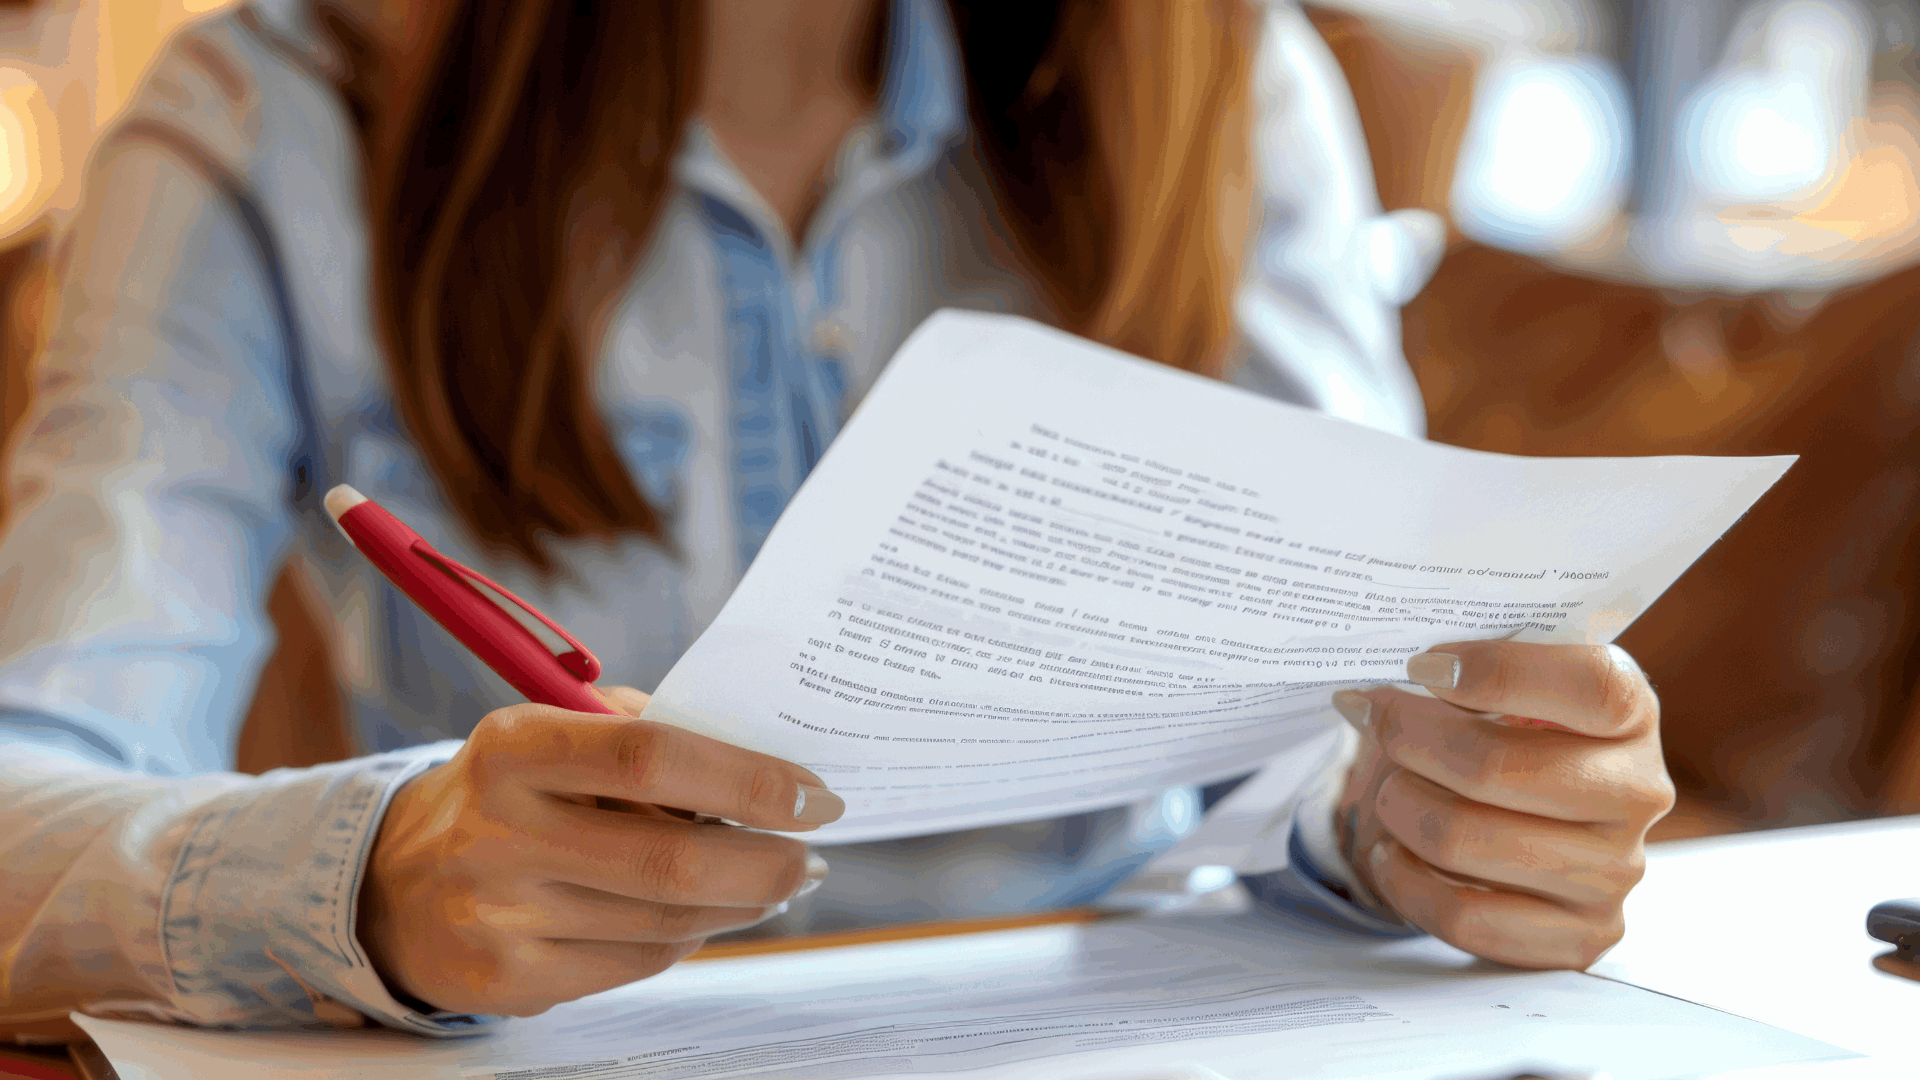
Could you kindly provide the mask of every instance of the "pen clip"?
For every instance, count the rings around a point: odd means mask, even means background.
[[[567,643],[574,650],[555,657],[566,670],[589,684],[597,681],[602,671],[600,662],[585,646],[544,614],[509,590],[482,574],[437,551],[425,539],[415,539],[410,549],[450,572],[490,590],[529,614]]]

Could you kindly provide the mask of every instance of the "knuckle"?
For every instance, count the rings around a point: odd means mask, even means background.
[[[1477,840],[1476,831],[1464,814],[1438,815],[1431,830],[1434,836],[1434,858],[1428,860],[1443,869],[1459,869],[1469,863],[1475,852]]]
[[[1477,748],[1478,752],[1471,759],[1471,763],[1462,776],[1466,789],[1462,794],[1472,797],[1485,796],[1514,786],[1507,755],[1509,745],[1504,739],[1488,739]],[[1523,784],[1528,773],[1522,771]]]
[[[1627,728],[1637,719],[1641,711],[1641,678],[1636,669],[1623,666],[1608,648],[1591,651],[1587,669],[1592,699],[1604,715],[1615,720],[1619,728]]]
[[[529,703],[522,703],[495,710],[482,719],[481,728],[488,729],[485,741],[490,743],[513,744],[527,737],[529,728],[537,724],[543,712],[542,707]]]
[[[1616,889],[1615,896],[1622,898],[1643,880],[1646,870],[1646,862],[1644,851],[1638,844],[1615,865],[1612,881]]]
[[[1614,808],[1612,819],[1627,825],[1649,826],[1671,812],[1677,800],[1677,787],[1656,753],[1616,754],[1595,764],[1590,782],[1601,787],[1610,806]]]
[[[501,714],[503,710],[496,710],[483,716],[473,729],[465,742],[463,749],[470,752],[498,741],[503,733],[502,729],[508,722]]]
[[[1603,852],[1567,871],[1561,878],[1571,888],[1561,896],[1585,916],[1596,910],[1617,910],[1625,898],[1644,876],[1646,864],[1642,850],[1637,844],[1614,852]]]
[[[791,811],[793,785],[776,770],[768,766],[762,765],[751,768],[746,774],[743,785],[743,801],[741,806],[744,811],[757,811],[773,816],[782,816],[778,811]],[[781,807],[782,798],[787,799],[788,805]]]
[[[467,740],[461,751],[467,771],[480,778],[499,777],[519,760],[522,750],[535,735],[533,730],[540,721],[542,708],[529,703],[496,709],[483,717]]]
[[[469,735],[462,748],[462,752],[473,764],[482,764],[515,741],[516,720],[505,710],[496,710],[484,716]]]
[[[1497,958],[1506,943],[1503,935],[1498,933],[1466,903],[1455,899],[1445,902],[1437,913],[1437,936],[1458,948],[1477,956]]]
[[[780,903],[795,895],[806,881],[807,867],[806,849],[803,844],[789,841],[782,845],[781,857],[777,859],[766,879],[767,892],[758,900],[763,904],[769,906]]]
[[[793,855],[782,861],[774,877],[772,891],[762,898],[765,904],[770,905],[780,903],[795,895],[806,882],[806,861],[804,856]]]
[[[676,831],[662,831],[643,844],[637,854],[633,871],[647,892],[669,902],[681,902],[697,896],[704,882],[692,839]]]
[[[1626,820],[1632,824],[1649,827],[1669,814],[1674,807],[1677,799],[1677,792],[1670,780],[1663,777],[1658,780],[1648,780],[1628,785],[1621,794],[1621,800],[1624,805]]]
[[[1508,648],[1490,647],[1476,652],[1472,665],[1462,664],[1463,676],[1468,669],[1477,672],[1473,678],[1473,697],[1481,703],[1495,707],[1511,698],[1525,683],[1525,667]]]
[[[488,746],[510,739],[515,725],[515,718],[510,708],[495,710],[486,714],[475,727],[468,740],[468,746]]]
[[[1649,821],[1656,821],[1668,815],[1675,807],[1678,795],[1676,786],[1665,770],[1661,769],[1657,777],[1651,778],[1640,791],[1643,806],[1649,813]]]
[[[678,943],[703,937],[702,908],[684,905],[666,905],[658,916],[657,927],[660,941]]]
[[[483,791],[491,788],[511,773],[510,755],[501,752],[497,746],[471,743],[462,748],[461,771],[469,780],[472,785]]]
[[[1608,917],[1587,926],[1579,937],[1574,953],[1575,966],[1582,969],[1589,967],[1623,938],[1625,930],[1623,917],[1617,912]]]
[[[633,720],[621,724],[613,739],[612,754],[616,766],[621,774],[631,778],[641,792],[651,791],[665,779],[669,772],[667,740],[660,728],[648,722]]]

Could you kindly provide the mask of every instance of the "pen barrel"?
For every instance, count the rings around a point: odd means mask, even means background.
[[[335,519],[365,557],[433,620],[530,701],[580,712],[622,715],[602,699],[589,682],[570,671],[549,646],[487,594],[446,566],[449,561],[396,517],[370,501],[354,506]]]

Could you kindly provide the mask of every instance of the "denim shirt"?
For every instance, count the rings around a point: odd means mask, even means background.
[[[617,450],[646,497],[668,515],[674,554],[645,541],[557,543],[555,578],[492,556],[464,532],[397,417],[364,302],[368,275],[357,144],[305,0],[263,1],[191,27],[172,46],[90,164],[83,208],[56,246],[57,298],[32,410],[7,461],[11,511],[0,562],[0,854],[10,926],[0,926],[0,1020],[57,1017],[59,992],[88,987],[94,1013],[246,1027],[377,1022],[428,1035],[480,1030],[492,1018],[422,1013],[395,999],[371,969],[352,926],[361,873],[388,799],[514,694],[349,551],[318,504],[328,485],[350,482],[444,548],[527,597],[597,650],[609,681],[651,689],[717,611],[808,468],[909,330],[942,305],[1036,314],[968,145],[960,58],[940,0],[893,0],[879,114],[841,147],[829,196],[797,242],[696,121],[687,132],[657,234],[604,339],[594,389]],[[1268,12],[1256,83],[1261,213],[1237,307],[1246,344],[1234,376],[1242,385],[1405,434],[1420,434],[1419,397],[1398,351],[1396,309],[1430,274],[1439,236],[1428,218],[1380,214],[1350,101],[1329,54],[1296,8]],[[1138,806],[999,830],[829,851],[830,885],[786,917],[792,929],[1091,902],[1193,828],[1208,800],[1182,788]],[[284,565],[330,606],[358,758],[253,778],[231,773],[238,730],[273,639],[264,596]],[[1396,931],[1328,891],[1350,875],[1323,829],[1298,829],[1292,866],[1248,884],[1255,896],[1375,933]],[[1327,780],[1303,815],[1324,822],[1335,783]]]

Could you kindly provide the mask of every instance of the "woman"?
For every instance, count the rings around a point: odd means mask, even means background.
[[[838,814],[838,799],[805,769],[665,728],[525,706],[344,549],[316,499],[346,481],[535,601],[603,655],[611,681],[650,687],[716,610],[810,466],[906,331],[943,304],[1021,311],[1147,356],[1415,434],[1418,411],[1385,315],[1425,274],[1367,262],[1411,234],[1369,220],[1349,131],[1327,136],[1326,57],[1295,10],[1275,10],[1258,80],[1249,65],[1259,20],[1233,0],[1179,5],[940,3],[936,0],[721,0],[578,6],[543,0],[363,1],[332,7],[257,4],[185,35],[93,166],[86,208],[60,252],[61,288],[30,433],[12,457],[15,515],[0,554],[0,696],[5,1020],[12,1031],[52,1023],[73,1007],[215,1024],[379,1023],[425,1034],[457,1033],[660,971],[715,933],[779,916],[799,926],[1095,901],[1190,828],[1203,797],[1194,791],[1061,821],[832,851],[833,874],[792,837],[693,824],[688,810],[799,834]],[[1646,828],[1669,804],[1651,689],[1618,650],[1468,642],[1417,657],[1408,674],[1435,693],[1345,692],[1335,702],[1360,735],[1297,813],[1291,867],[1247,883],[1271,909],[1309,910],[1363,932],[1431,932],[1486,957],[1533,966],[1584,966],[1616,938]],[[291,558],[334,610],[363,758],[253,778],[223,772],[266,640],[263,587]],[[1258,101],[1265,163],[1256,198],[1246,137]],[[609,699],[636,713],[645,695],[621,687]]]

